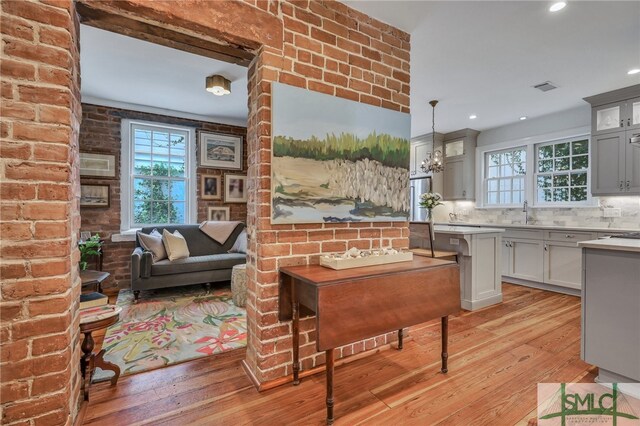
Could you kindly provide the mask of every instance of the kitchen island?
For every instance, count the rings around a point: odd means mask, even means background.
[[[501,280],[501,250],[502,244],[501,235],[505,229],[495,228],[481,228],[444,225],[437,225],[434,227],[435,237],[434,248],[439,250],[454,251],[458,253],[458,261],[460,265],[460,277],[461,305],[464,310],[475,310],[498,303],[502,301]],[[430,248],[425,222],[410,222],[410,247],[417,248]]]
[[[599,375],[597,381],[603,383],[613,383],[640,382],[640,239],[631,239],[611,238],[579,242],[578,246],[582,248],[583,264],[582,309],[582,336],[581,347],[583,360],[599,367]]]

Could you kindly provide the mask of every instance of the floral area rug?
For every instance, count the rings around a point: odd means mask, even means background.
[[[120,290],[116,304],[122,308],[119,322],[108,328],[102,346],[105,350],[104,360],[119,365],[122,375],[138,373],[246,346],[247,341],[246,310],[233,304],[230,288],[226,287],[211,290],[207,292],[203,286],[198,285],[148,291],[141,291],[139,304],[133,304],[134,297],[131,290]],[[114,374],[110,371],[97,369],[93,381],[106,380]]]

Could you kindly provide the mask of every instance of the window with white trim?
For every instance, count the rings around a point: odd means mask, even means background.
[[[185,127],[128,120],[123,120],[122,128],[123,132],[122,150],[123,156],[121,177],[122,199],[122,229],[140,228],[146,226],[191,223],[195,221],[195,207],[196,201],[194,147],[194,129]]]
[[[589,139],[574,139],[536,145],[535,187],[537,204],[542,205],[552,203],[580,203],[588,201],[589,187],[588,171],[589,163]]]
[[[527,169],[527,152],[526,147],[520,147],[518,148],[485,153],[485,175],[484,190],[485,196],[484,201],[486,206],[506,206],[519,205],[523,203],[525,199],[525,181]]]

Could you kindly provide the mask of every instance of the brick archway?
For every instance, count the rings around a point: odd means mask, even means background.
[[[290,324],[277,321],[278,266],[315,262],[320,253],[352,247],[408,246],[408,223],[386,223],[279,225],[270,224],[271,82],[276,81],[386,108],[409,112],[409,83],[410,35],[334,1],[282,0],[213,1],[200,0],[168,1],[127,0],[113,1],[38,0],[31,2],[2,2],[3,72],[2,92],[4,120],[2,124],[3,150],[3,200],[2,221],[11,221],[9,239],[3,222],[3,279],[2,296],[2,343],[12,345],[8,362],[12,362],[12,374],[8,380],[3,370],[3,395],[6,383],[17,395],[2,406],[3,422],[10,423],[19,419],[52,416],[51,424],[72,423],[76,416],[75,402],[79,394],[77,375],[78,356],[77,301],[79,290],[76,242],[78,223],[78,121],[80,117],[76,6],[87,24],[177,48],[238,63],[249,64],[248,173],[249,288],[248,307],[249,342],[245,367],[257,386],[268,387],[281,382],[291,370]],[[63,388],[39,394],[33,392],[35,382],[55,374],[52,364],[37,370],[32,360],[20,365],[20,342],[27,340],[27,356],[38,355],[33,351],[40,334],[47,336],[58,332],[64,348],[49,348],[66,373],[59,380]],[[324,363],[324,354],[315,353],[313,320],[307,319],[301,322],[303,370],[310,371]],[[338,349],[337,358],[388,344],[392,338],[389,334]],[[39,320],[38,303],[56,310],[60,330],[34,329]],[[60,224],[60,236],[49,238],[54,229],[38,227],[42,218]],[[21,236],[17,222],[28,222],[28,233]],[[48,203],[44,212],[35,205],[42,202]],[[49,254],[57,249],[58,257]]]

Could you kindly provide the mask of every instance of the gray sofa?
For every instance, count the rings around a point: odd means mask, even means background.
[[[238,236],[244,228],[242,224],[237,226],[224,244],[220,244],[201,231],[198,225],[180,225],[163,227],[159,226],[144,228],[140,231],[149,234],[156,228],[161,234],[164,228],[173,233],[176,229],[184,236],[190,253],[190,257],[172,261],[166,259],[153,263],[152,254],[142,248],[138,238],[136,238],[136,247],[132,254],[131,261],[131,286],[136,303],[141,290],[145,290],[230,280],[233,265],[246,263],[246,253],[227,253],[233,246]]]

